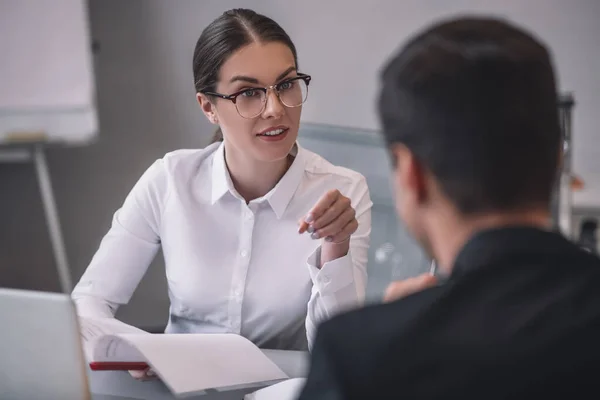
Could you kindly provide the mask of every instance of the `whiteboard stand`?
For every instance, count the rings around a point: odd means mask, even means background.
[[[46,158],[44,145],[40,144],[20,147],[0,147],[0,162],[19,163],[33,163],[35,167],[40,194],[43,207],[54,259],[59,277],[59,282],[63,293],[69,294],[72,290],[72,283],[60,221],[52,186],[49,169]]]

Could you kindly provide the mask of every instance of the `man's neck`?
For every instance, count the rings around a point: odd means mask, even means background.
[[[542,229],[551,229],[551,220],[549,211],[539,208],[520,211],[491,213],[465,217],[455,215],[445,215],[442,219],[439,215],[435,223],[436,229],[430,236],[430,246],[438,264],[445,273],[451,274],[456,257],[469,240],[477,233],[485,230],[513,226],[523,226],[536,227]]]
[[[279,181],[285,174],[291,165],[293,158],[289,156],[281,160],[273,162],[264,162],[250,159],[250,157],[240,156],[230,156],[226,150],[225,155],[226,164],[235,189],[247,202],[263,196],[273,189]]]

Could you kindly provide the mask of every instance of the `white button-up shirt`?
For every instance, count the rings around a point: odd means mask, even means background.
[[[269,193],[248,203],[234,189],[225,162],[223,144],[216,143],[199,150],[177,150],[158,160],[144,173],[115,215],[110,229],[72,294],[80,315],[113,317],[118,306],[128,302],[158,250],[162,245],[171,306],[166,333],[234,333],[242,335],[263,348],[304,349],[311,344],[318,323],[340,311],[361,305],[364,299],[372,204],[364,177],[356,172],[333,165],[321,157],[297,145],[295,158],[289,170]],[[327,191],[335,188],[351,199],[360,226],[351,239],[348,255],[326,263],[320,268],[320,240],[313,240],[308,233],[298,234],[298,223]]]

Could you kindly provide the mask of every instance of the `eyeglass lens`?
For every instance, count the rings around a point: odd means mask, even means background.
[[[237,96],[235,104],[238,112],[242,117],[248,118],[252,118],[257,116],[263,112],[266,105],[267,96],[264,90],[256,89],[249,89]],[[304,103],[307,97],[308,89],[306,82],[302,79],[296,79],[280,83],[276,89],[280,100],[286,107],[297,107]]]

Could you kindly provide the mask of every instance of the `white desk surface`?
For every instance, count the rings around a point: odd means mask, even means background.
[[[122,371],[94,371],[88,370],[88,374],[93,400],[132,400],[136,399],[159,400],[173,399],[175,398],[164,384],[157,379],[148,381],[137,381],[130,376],[128,372]],[[308,353],[300,351],[264,350],[262,351],[290,377],[305,377],[308,366]],[[186,397],[186,399],[219,400],[241,400],[244,394],[252,392],[259,388],[247,388],[225,392],[213,392],[203,395],[192,397]]]

